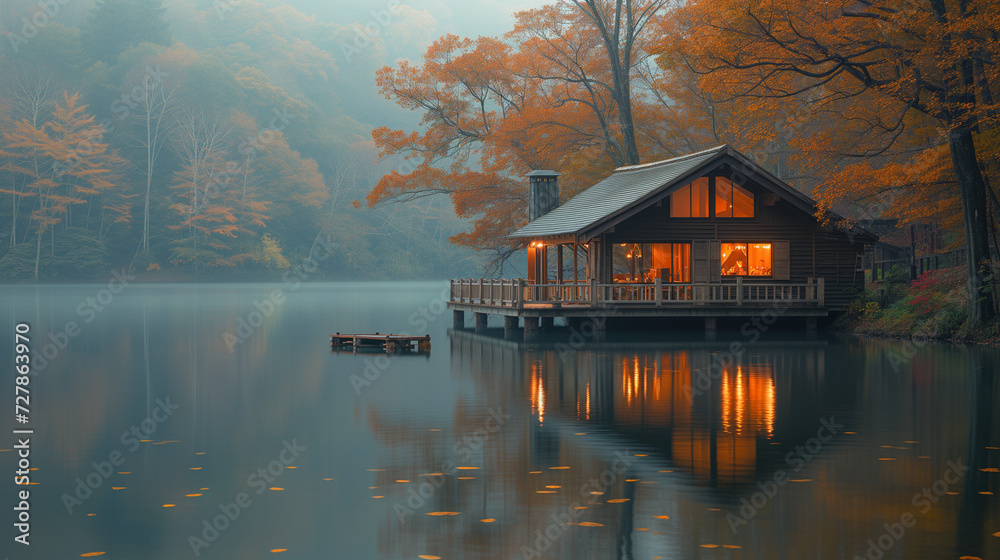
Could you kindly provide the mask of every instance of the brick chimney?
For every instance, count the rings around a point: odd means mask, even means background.
[[[535,170],[528,173],[529,183],[529,221],[533,221],[554,209],[559,205],[559,191],[557,179],[561,174],[551,170]]]

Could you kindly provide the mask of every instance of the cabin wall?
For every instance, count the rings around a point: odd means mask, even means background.
[[[860,239],[850,238],[845,232],[822,229],[815,219],[787,202],[779,200],[772,206],[762,205],[760,193],[756,191],[755,218],[670,218],[667,199],[658,206],[651,207],[616,225],[613,233],[602,235],[608,243],[648,243],[689,242],[697,240],[717,240],[721,242],[768,242],[788,240],[790,252],[789,283],[801,283],[812,277],[825,279],[827,306],[834,310],[845,310],[850,302],[863,287],[863,272],[857,272],[859,255],[863,254],[864,246]],[[735,277],[722,277],[722,283],[735,282]],[[759,279],[763,282],[777,282],[769,277]],[[610,268],[610,263],[602,260],[600,266]],[[744,282],[754,282],[754,278],[744,277]]]

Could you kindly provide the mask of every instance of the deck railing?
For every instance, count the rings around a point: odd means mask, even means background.
[[[801,306],[825,306],[825,284],[823,278],[810,278],[804,283],[747,282],[739,276],[733,284],[689,283],[664,283],[657,279],[654,283],[624,283],[602,284],[595,283],[530,284],[522,279],[505,280],[499,279],[464,279],[451,281],[451,302],[474,304],[494,307],[557,306],[587,306],[596,307],[611,304],[665,306],[710,305],[738,306],[783,303]]]

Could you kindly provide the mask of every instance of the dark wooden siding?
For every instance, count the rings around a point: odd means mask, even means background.
[[[604,237],[611,243],[627,243],[685,242],[717,240],[723,242],[762,242],[789,241],[788,282],[804,282],[810,277],[823,277],[826,284],[826,304],[833,310],[844,310],[863,286],[863,276],[856,271],[858,259],[864,247],[858,238],[850,239],[843,231],[823,229],[813,217],[780,200],[770,207],[763,204],[763,192],[752,185],[745,185],[755,192],[755,218],[670,218],[667,201],[660,205],[651,207],[615,226],[614,231]],[[722,282],[733,282],[734,278],[724,278]]]

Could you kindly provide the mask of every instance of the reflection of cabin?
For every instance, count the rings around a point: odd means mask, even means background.
[[[822,225],[814,216],[815,203],[726,145],[709,150],[656,163],[619,168],[610,176],[559,206],[556,172],[538,170],[529,174],[529,223],[512,234],[527,243],[528,274],[524,280],[453,280],[450,307],[456,311],[456,324],[464,311],[475,311],[477,327],[484,327],[486,314],[504,315],[508,329],[516,326],[517,317],[525,317],[526,335],[537,328],[539,318],[605,316],[610,317],[705,316],[707,328],[714,328],[716,317],[750,317],[780,306],[782,315],[804,317],[812,329],[816,319],[845,309],[865,280],[859,270],[864,246],[878,239],[873,234],[858,230],[846,231]]]

